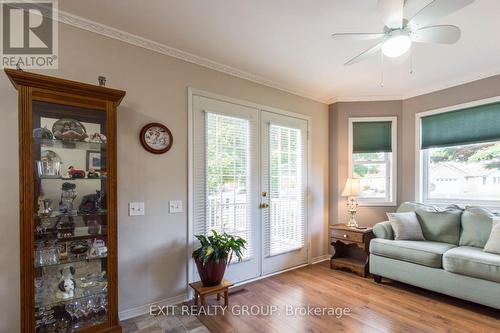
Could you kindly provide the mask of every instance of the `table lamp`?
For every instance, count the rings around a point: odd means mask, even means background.
[[[355,215],[357,211],[358,204],[356,200],[356,196],[358,196],[360,191],[360,178],[348,178],[346,181],[345,186],[343,190],[341,195],[344,197],[348,197],[347,205],[350,216],[349,222],[347,224],[348,227],[359,227],[355,219]]]

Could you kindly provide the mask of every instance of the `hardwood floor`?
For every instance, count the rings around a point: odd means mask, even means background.
[[[215,316],[199,315],[198,319],[213,333],[277,332],[281,333],[298,332],[346,332],[350,333],[375,332],[456,332],[460,333],[483,332],[500,332],[500,311],[403,284],[384,280],[382,284],[375,284],[372,279],[365,279],[350,273],[330,270],[327,261],[319,264],[287,272],[232,289],[230,293],[230,306],[233,312],[241,312],[245,307],[260,306],[264,309],[269,305],[278,306],[279,314],[270,315],[262,314],[253,316],[245,313],[237,315],[228,310],[224,313]],[[332,315],[286,315],[286,305],[296,307],[349,308],[351,313],[340,318]],[[209,304],[218,304],[215,299],[208,299]]]

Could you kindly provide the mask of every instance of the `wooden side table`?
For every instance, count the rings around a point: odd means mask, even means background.
[[[195,298],[194,303],[197,307],[199,296],[201,299],[201,306],[206,306],[206,297],[213,294],[217,294],[217,301],[220,301],[221,293],[225,294],[224,295],[224,306],[228,307],[228,289],[234,285],[231,281],[224,279],[219,285],[210,287],[204,287],[201,281],[196,282],[188,284],[193,288]]]
[[[368,265],[369,261],[369,244],[371,239],[374,238],[372,228],[360,229],[349,227],[343,224],[338,224],[330,227],[330,237],[334,252],[330,261],[330,267],[333,269],[347,269],[363,277],[367,277],[369,274],[369,269]]]

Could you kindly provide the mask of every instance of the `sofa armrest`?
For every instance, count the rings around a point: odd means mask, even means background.
[[[373,228],[373,232],[377,238],[389,239],[390,240],[394,239],[394,235],[393,230],[389,221],[384,221],[386,222],[377,223]]]

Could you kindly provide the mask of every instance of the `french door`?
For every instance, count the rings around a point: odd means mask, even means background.
[[[236,283],[302,264],[307,263],[307,202],[306,198],[307,178],[307,121],[285,115],[263,111],[256,108],[197,95],[193,95],[192,106],[192,207],[193,235],[210,234],[212,230],[240,236],[248,240],[243,262],[235,262],[226,270],[226,277]],[[195,267],[191,275],[197,278]]]
[[[268,274],[302,264],[307,263],[307,199],[306,195],[307,175],[307,121],[301,119],[263,111],[261,115],[261,195],[262,219],[263,254],[262,259],[262,274]]]

